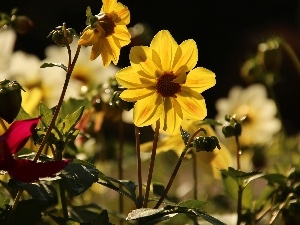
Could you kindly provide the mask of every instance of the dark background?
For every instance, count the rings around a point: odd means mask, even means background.
[[[300,2],[296,0],[191,0],[122,0],[121,2],[131,10],[131,26],[141,22],[147,24],[155,35],[159,30],[168,29],[178,43],[191,38],[197,42],[199,53],[198,65],[209,69],[216,73],[217,83],[215,87],[202,93],[206,99],[208,110],[208,117],[212,118],[216,115],[215,102],[218,98],[227,96],[229,90],[234,84],[247,85],[241,78],[239,73],[241,65],[247,57],[254,54],[257,48],[257,44],[271,36],[278,35],[286,40],[300,57]],[[23,35],[19,35],[15,46],[16,50],[21,50],[38,55],[42,59],[44,55],[45,46],[52,44],[51,39],[46,37],[52,29],[66,21],[67,27],[73,27],[79,34],[85,27],[85,10],[89,5],[95,15],[99,12],[102,4],[101,0],[53,0],[49,1],[33,0],[0,0],[0,11],[9,13],[12,8],[18,7],[18,14],[28,15],[34,21],[34,26],[30,33]],[[280,70],[281,74],[280,82],[275,85],[275,93],[279,101],[282,114],[287,131],[291,134],[299,133],[300,123],[300,92],[299,88],[300,80],[300,74],[296,73],[293,65],[287,56],[284,56],[284,60]],[[127,46],[122,49],[118,66],[123,67],[129,65],[128,54],[131,46]]]

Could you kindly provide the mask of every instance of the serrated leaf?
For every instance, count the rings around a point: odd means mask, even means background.
[[[223,177],[223,182],[225,189],[225,190],[228,195],[229,196],[236,201],[238,200],[238,189],[239,191],[238,183],[232,177],[228,176],[227,177]],[[242,206],[245,208],[251,208],[252,204],[253,197],[252,194],[251,185],[247,185],[247,186],[242,187],[243,191],[242,198]]]
[[[9,203],[10,201],[10,199],[5,195],[1,192],[0,193],[0,207],[1,209],[5,209]]]
[[[227,225],[216,218],[204,212],[194,211],[193,211],[195,214],[201,217],[205,220],[209,222],[214,225]]]
[[[243,186],[244,187],[248,185],[252,180],[262,177],[264,175],[260,172],[256,171],[249,172],[245,172],[238,170],[235,169],[231,167],[229,167],[228,170],[224,169],[220,170],[222,173],[222,174],[230,177],[234,179],[238,184]]]
[[[68,134],[73,128],[74,130],[75,125],[77,124],[81,117],[84,109],[84,107],[80,107],[80,108],[76,110],[76,111],[71,114],[68,115],[64,118],[62,123],[64,123],[63,133],[66,134]]]
[[[126,220],[133,220],[141,218],[150,216],[160,213],[165,210],[162,208],[158,209],[146,208],[139,208],[141,209],[137,209],[130,212],[127,216]]]
[[[187,200],[180,203],[177,205],[180,207],[190,208],[190,209],[192,208],[197,209],[201,208],[209,203],[204,201],[195,200],[189,199],[191,200]]]
[[[224,124],[221,123],[216,121],[216,120],[208,118],[204,119],[200,124],[199,122],[199,125],[203,125],[207,124],[213,126],[220,126]]]
[[[43,205],[49,205],[55,203],[57,200],[57,194],[55,188],[49,185],[44,184],[40,183],[41,184],[35,183],[27,183],[11,179],[9,183],[9,186],[12,186],[20,188],[25,190],[28,194],[32,196],[32,198],[40,204]]]
[[[92,225],[111,225],[113,224],[109,222],[109,218],[108,215],[107,210],[103,210],[98,216],[94,222],[93,221]]]
[[[87,166],[72,162],[70,162],[63,170],[61,174],[61,176],[66,184],[67,188],[72,195],[78,195],[84,192],[94,183],[98,181],[98,170],[93,167]]]
[[[17,120],[21,120],[32,119],[32,117],[22,108],[24,107],[21,107],[19,112],[16,118],[14,119]]]
[[[86,98],[80,99],[69,98],[69,99],[63,102],[61,109],[59,113],[59,115],[61,118],[65,118],[68,115],[79,109],[80,107],[89,108],[91,106],[91,102]]]
[[[64,64],[60,63],[43,63],[40,67],[40,68],[55,67],[59,67],[65,70],[66,73],[68,71],[68,69]]]
[[[49,126],[53,116],[52,110],[49,108],[48,107],[44,102],[40,102],[39,109],[40,115],[42,115],[41,120],[44,125],[48,127]]]

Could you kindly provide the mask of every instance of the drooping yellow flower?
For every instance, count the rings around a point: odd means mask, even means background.
[[[171,133],[179,129],[182,119],[188,119],[201,120],[206,117],[207,111],[204,98],[200,93],[215,85],[216,82],[214,73],[207,69],[200,67],[195,68],[198,58],[198,53],[195,41],[191,39],[184,41],[179,46],[167,30],[162,30],[155,35],[149,47],[145,46],[136,46],[131,49],[130,54],[130,58],[131,66],[125,68],[121,70],[116,74],[116,78],[119,84],[127,88],[120,96],[123,100],[131,102],[136,102],[134,108],[134,124],[140,127],[150,125],[160,119],[163,128],[166,132]]]
[[[130,13],[127,7],[122,4],[116,0],[103,0],[103,5],[100,13],[91,19],[91,25],[85,28],[78,42],[78,45],[88,46],[92,46],[92,48],[90,56],[90,60],[94,60],[101,54],[104,67],[108,66],[112,61],[115,65],[118,62],[121,48],[129,44],[131,36],[128,29],[126,26],[130,21]]]
[[[229,166],[232,166],[232,156],[230,152],[224,144],[220,142],[220,150],[216,148],[212,152],[208,152],[202,151],[196,153],[198,165],[199,170],[204,170],[208,174],[217,179],[220,179],[221,177],[220,169],[228,169]],[[158,142],[157,148],[156,150],[157,154],[165,152],[172,150],[179,156],[180,156],[185,146],[180,133],[178,129],[178,131],[171,134],[165,134],[165,137],[161,138]],[[187,120],[183,120],[182,125],[183,129],[192,134],[200,127],[205,129],[208,136],[217,136],[215,132],[210,125],[199,125],[201,121]],[[142,143],[140,147],[141,152],[151,152],[153,144],[153,142]],[[204,134],[201,132],[197,136]],[[160,133],[164,134],[163,132]]]

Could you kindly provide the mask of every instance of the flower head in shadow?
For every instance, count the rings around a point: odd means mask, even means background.
[[[19,121],[15,121],[4,134],[0,136],[0,170],[7,171],[10,176],[18,180],[25,182],[34,182],[40,178],[52,176],[61,170],[70,162],[66,160],[42,162],[37,162],[26,159],[16,159],[12,156],[15,154],[23,147],[29,138],[33,133],[33,131],[39,122],[39,118],[34,118],[36,119],[31,119]]]
[[[201,93],[206,90],[215,85],[216,82],[214,73],[207,69],[199,67],[195,68],[198,58],[198,53],[195,41],[191,39],[184,41],[179,46],[167,30],[162,30],[155,35],[149,47],[143,46],[136,46],[131,49],[130,54],[130,58],[131,66],[123,69],[116,74],[116,78],[119,84],[127,88],[120,96],[123,100],[131,102],[137,101],[134,106],[134,114],[133,119],[135,125],[140,127],[150,125],[160,120],[163,128],[166,132],[171,133],[179,129],[182,119],[188,119],[201,120],[206,117],[207,111],[205,101]]]

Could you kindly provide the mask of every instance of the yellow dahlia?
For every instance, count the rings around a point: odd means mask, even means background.
[[[124,101],[135,102],[133,120],[135,125],[140,127],[150,125],[160,120],[162,127],[166,132],[171,133],[178,130],[183,119],[203,120],[207,114],[206,104],[203,97],[200,93],[215,85],[216,82],[214,73],[207,69],[200,67],[195,68],[198,58],[198,53],[195,41],[191,39],[184,41],[179,46],[168,31],[162,30],[155,35],[149,47],[145,46],[136,46],[131,49],[130,54],[130,58],[131,66],[125,68],[121,70],[116,74],[116,78],[119,84],[126,88],[120,96]]]
[[[90,60],[94,60],[101,54],[104,67],[108,66],[112,62],[116,65],[119,59],[120,51],[121,47],[128,45],[131,37],[128,28],[125,26],[128,25],[130,21],[130,13],[127,7],[122,4],[116,0],[103,0],[103,5],[101,10],[99,14],[93,17],[91,13],[88,9],[87,14],[90,25],[85,28],[78,42],[78,45],[88,46],[92,46],[90,56]]]

